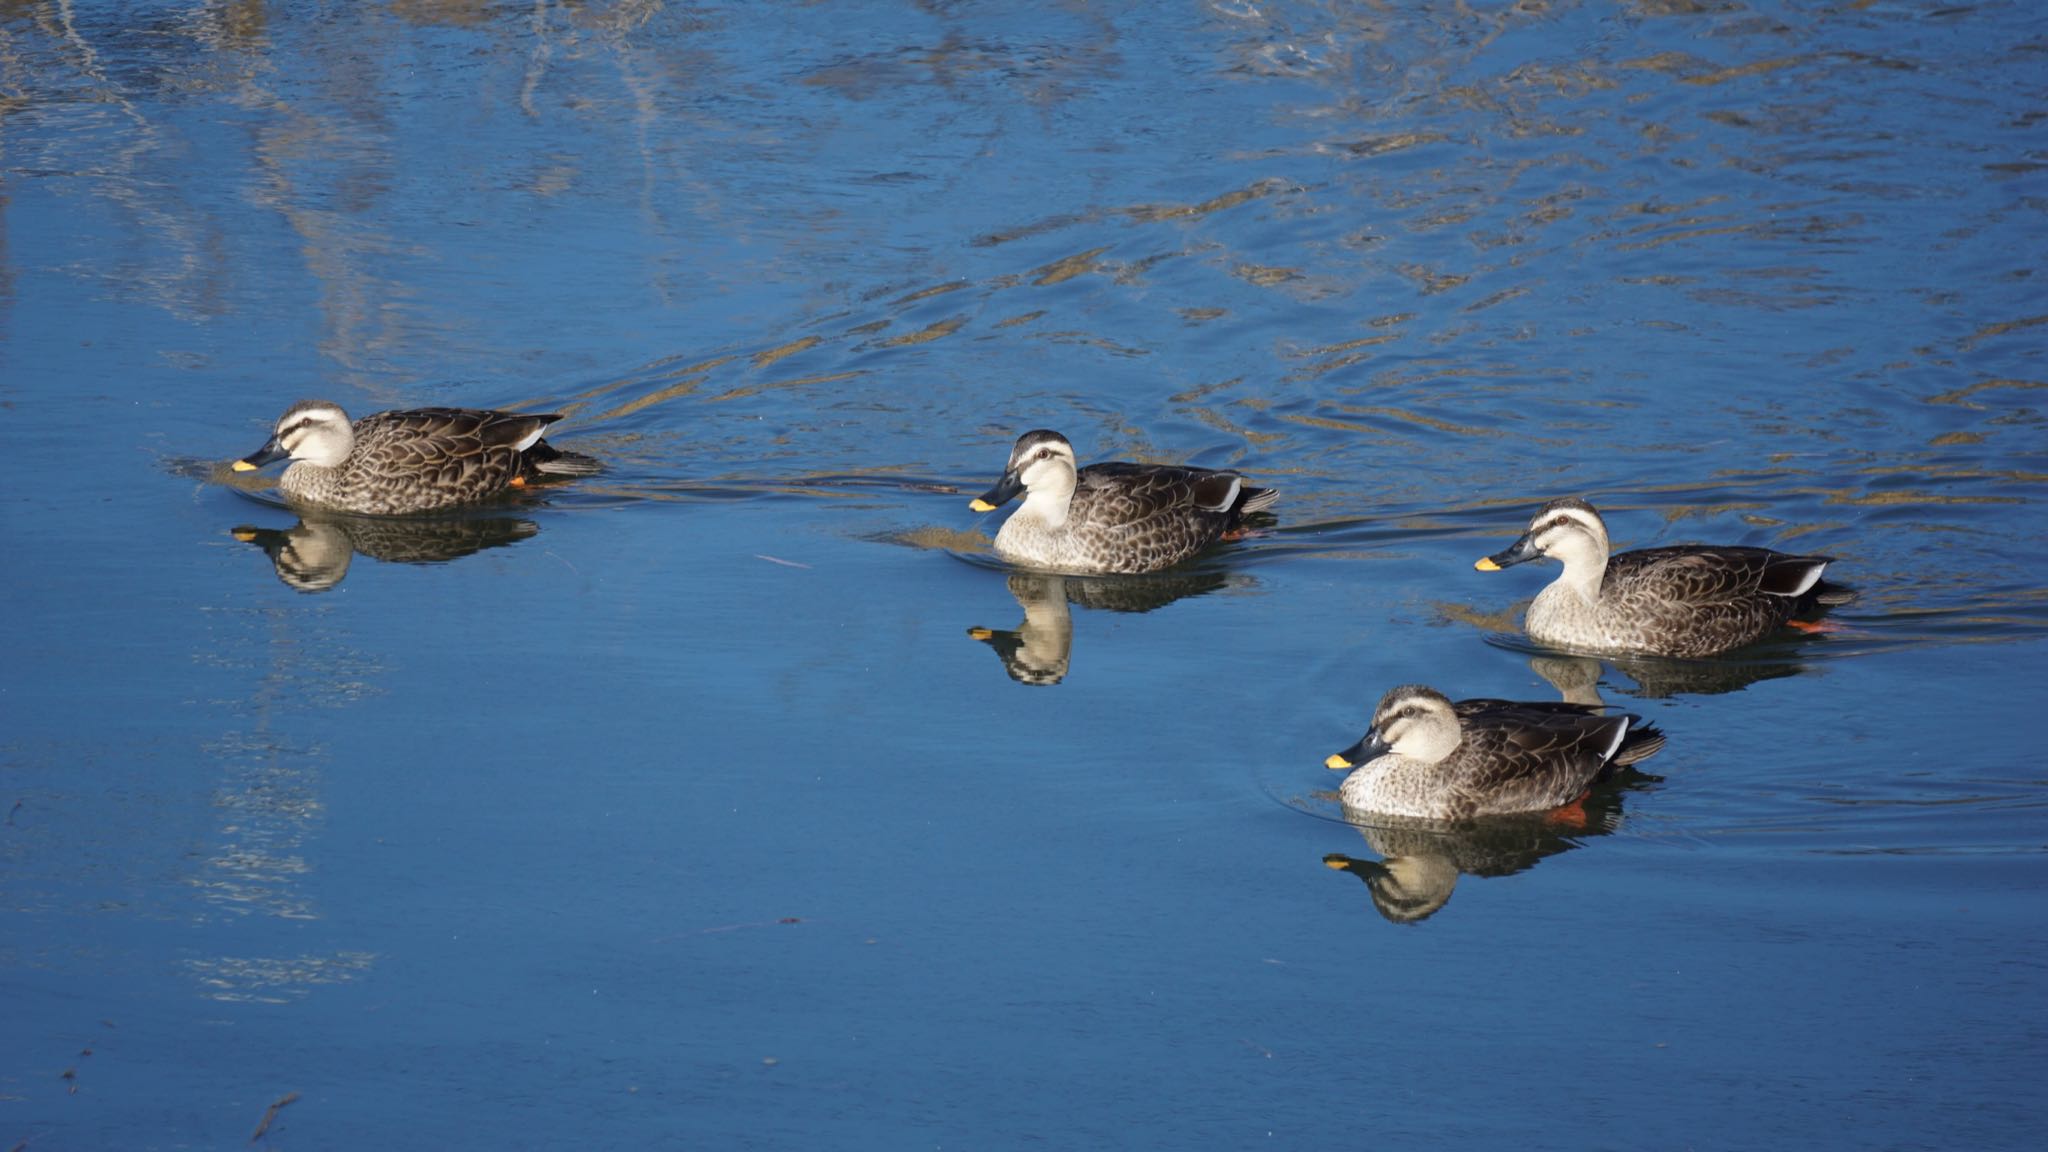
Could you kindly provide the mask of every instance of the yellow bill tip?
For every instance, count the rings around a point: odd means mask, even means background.
[[[984,500],[977,498],[970,501],[970,509],[977,512],[989,512],[995,510],[995,505],[991,504]]]
[[[238,528],[232,531],[233,538],[240,542],[247,543],[254,543],[258,538],[257,530],[249,528]]]
[[[1500,571],[1500,566],[1493,561],[1490,557],[1483,557],[1474,562],[1474,569],[1481,571]]]
[[[1341,754],[1332,754],[1325,761],[1326,768],[1333,770],[1343,770],[1353,767],[1352,763],[1344,758]]]
[[[1340,854],[1333,854],[1324,856],[1322,861],[1325,867],[1335,870],[1345,871],[1352,860]]]
[[[994,632],[988,628],[980,627],[968,628],[968,635],[973,639],[980,641],[986,641],[990,639],[994,636]]]
[[[239,459],[232,462],[231,467],[233,471],[240,472],[252,471],[257,470],[258,466],[244,459]]]

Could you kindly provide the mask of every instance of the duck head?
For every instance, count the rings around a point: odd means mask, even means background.
[[[1016,440],[1004,474],[993,487],[969,504],[977,512],[993,511],[1022,492],[1027,493],[1024,508],[1019,514],[1033,513],[1055,527],[1065,521],[1068,504],[1077,482],[1078,468],[1073,448],[1064,435],[1048,430],[1034,430],[1025,433]]]
[[[1369,730],[1357,744],[1326,759],[1326,767],[1336,771],[1366,766],[1387,753],[1426,763],[1434,763],[1448,756],[1462,740],[1462,729],[1451,701],[1441,693],[1422,685],[1404,685],[1390,690],[1377,705]]]
[[[326,468],[339,466],[353,448],[353,432],[349,419],[338,405],[326,401],[306,400],[293,405],[277,420],[272,437],[256,452],[234,462],[232,466],[235,471],[252,471],[276,460],[288,458]]]
[[[1531,560],[1547,557],[1558,559],[1565,567],[1564,579],[1590,601],[1597,598],[1610,550],[1608,533],[1601,515],[1586,501],[1576,498],[1561,498],[1545,504],[1533,518],[1527,531],[1507,549],[1474,562],[1480,571],[1495,571]]]

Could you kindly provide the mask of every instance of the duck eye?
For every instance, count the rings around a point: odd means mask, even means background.
[[[1041,460],[1051,459],[1052,453],[1049,448],[1041,448],[1037,454],[1037,458]]]

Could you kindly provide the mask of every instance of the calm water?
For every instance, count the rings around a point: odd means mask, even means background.
[[[0,1147],[241,1148],[286,1094],[259,1143],[279,1147],[2034,1148],[2046,1124],[2047,663],[2048,10],[2026,1],[1309,4],[697,6],[621,3],[115,4],[0,2],[0,430],[6,659],[0,666]],[[1623,547],[1701,538],[1827,553],[1864,595],[1830,633],[1703,665],[1573,665],[1515,639],[1515,611],[1556,569],[1470,570],[1555,494],[1596,499]],[[1450,838],[1343,823],[1321,758],[1355,740],[1382,690],[1412,680],[1461,696],[1599,694],[1664,726],[1668,749],[1590,803],[1585,828],[1524,822]],[[557,441],[610,464],[594,482],[425,528],[310,520],[216,475],[308,395],[363,411],[425,403],[566,411]],[[1230,464],[1284,490],[1276,529],[1165,579],[1105,583],[1008,576],[966,505],[1034,426],[1064,430],[1083,456]]]

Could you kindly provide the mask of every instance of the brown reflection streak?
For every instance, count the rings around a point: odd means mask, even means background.
[[[1232,208],[1293,187],[1287,182],[1275,179],[1265,179],[1245,188],[1226,193],[1194,205],[1138,205],[1125,208],[1121,213],[1142,223],[1202,216]]]
[[[957,281],[937,285],[911,293],[894,301],[895,306],[901,306],[960,290],[969,286],[967,281]]]
[[[590,401],[626,387],[685,377],[700,379],[714,369],[736,358],[734,354],[727,354],[673,368],[666,367],[681,357],[673,357],[656,363],[652,368],[658,371],[649,378],[633,378],[607,382],[574,394],[565,402],[543,397],[534,397],[509,406],[515,409],[544,407],[568,415],[575,415]]]
[[[439,26],[471,28],[483,25],[493,18],[493,5],[485,0],[389,0],[392,12],[405,22],[423,26]]]
[[[1288,190],[1293,185],[1283,180],[1269,178],[1192,205],[1132,205],[1111,211],[1147,224],[1168,219],[1188,219],[1222,211]],[[1105,213],[1065,213],[974,239],[976,248],[986,248],[1065,230],[1081,223],[1096,223]]]
[[[967,317],[963,315],[936,322],[917,331],[896,336],[878,342],[878,347],[900,347],[927,343],[951,334],[956,331],[966,323]]]
[[[694,393],[705,377],[701,374],[686,377],[670,385],[621,404],[593,418],[597,422],[611,420],[635,413],[659,403]]]
[[[2037,483],[2048,482],[2048,474],[2010,470],[1998,470],[1959,466],[1946,466],[1936,463],[1910,465],[1886,465],[1866,467],[1858,470],[1859,475],[1893,475],[1910,474],[1941,479],[1981,479],[2004,480],[2022,483]]]
[[[1270,287],[1302,279],[1303,275],[1298,268],[1271,267],[1248,264],[1240,264],[1233,267],[1233,275],[1257,287]]]
[[[1061,259],[1027,273],[1036,286],[1048,286],[1057,284],[1095,270],[1099,267],[1096,257],[1109,250],[1109,246],[1100,246]]]
[[[1766,74],[1812,62],[1821,58],[1813,55],[1799,55],[1760,61],[1699,75],[1681,77],[1681,82],[1698,85],[1710,85],[1747,77]]]
[[[742,386],[708,398],[709,402],[719,402],[756,395],[768,391],[788,389],[857,378],[868,374],[865,370],[848,370],[839,372],[822,374],[781,381]]]
[[[1990,338],[2007,334],[2048,324],[2048,315],[2044,315],[1987,325],[1961,341],[1958,347],[1963,350],[1968,350]]]
[[[1435,295],[1462,286],[1472,278],[1468,275],[1440,273],[1423,266],[1414,264],[1403,264],[1394,270],[1415,283],[1420,294],[1424,296]]]
[[[1912,492],[1908,491],[1858,494],[1839,492],[1828,495],[1825,504],[1859,505],[2013,505],[2028,503],[2025,499],[2018,497],[1986,496],[1965,496]]]
[[[1199,406],[1188,406],[1179,410],[1207,426],[1224,433],[1240,437],[1251,445],[1263,445],[1285,440],[1285,435],[1278,433],[1263,433],[1254,431],[1232,422],[1212,409]]]
[[[1339,420],[1333,418],[1295,413],[1282,413],[1276,417],[1283,421],[1328,430],[1365,434],[1375,442],[1385,444],[1399,443],[1398,439],[1371,425]]]
[[[822,338],[811,335],[756,353],[753,358],[755,368],[765,368],[784,358],[812,348],[822,342]]]
[[[1175,393],[1168,397],[1169,402],[1177,404],[1190,404],[1205,397],[1241,384],[1244,378],[1239,376]]]
[[[1464,307],[1461,311],[1467,313],[1478,312],[1527,294],[1531,289],[1525,287],[1516,287],[1503,290]]]
[[[1339,411],[1361,415],[1379,416],[1410,423],[1453,434],[1499,438],[1503,433],[1496,430],[1457,424],[1394,407],[1341,405],[1333,405]]]
[[[1400,340],[1399,333],[1382,336],[1365,338],[1303,354],[1318,355],[1337,350],[1360,349],[1343,355],[1338,355],[1298,369],[1284,377],[1290,382],[1311,379],[1345,367],[1372,359],[1372,353],[1364,349]]]
[[[1419,132],[1374,136],[1334,144],[1334,149],[1356,157],[1374,157],[1448,139],[1445,134],[1434,132]]]
[[[1657,248],[1669,243],[1712,236],[1741,234],[1754,231],[1751,225],[1728,225],[1719,227],[1693,229],[1663,234],[1649,239],[1616,244],[1617,251],[1641,251]]]

